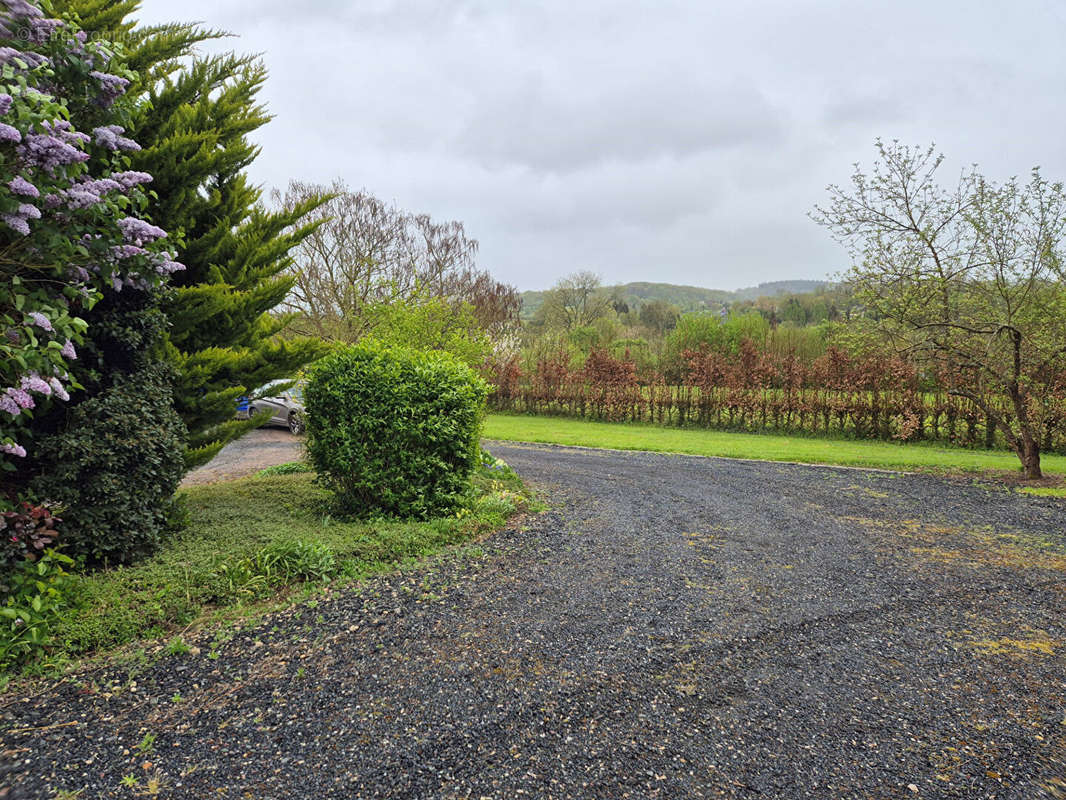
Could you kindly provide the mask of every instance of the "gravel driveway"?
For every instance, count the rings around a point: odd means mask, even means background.
[[[93,674],[39,697],[5,699],[6,741],[27,762],[26,797],[52,797],[55,788],[85,789],[82,798],[131,797],[157,779],[160,796],[180,798],[801,798],[1056,798],[1066,796],[1066,505],[929,477],[675,456],[489,443],[491,448],[543,492],[552,509],[482,543],[483,554],[458,553],[270,619],[221,646],[217,660],[201,652],[167,657],[120,692],[126,673]],[[119,786],[124,774],[138,778],[138,791]]]
[[[229,443],[207,464],[191,471],[182,482],[183,487],[205,484],[248,476],[264,468],[301,460],[303,456],[303,437],[295,436],[286,429],[273,427],[262,427],[251,431],[240,438]]]

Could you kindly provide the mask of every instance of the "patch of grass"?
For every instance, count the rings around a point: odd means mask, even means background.
[[[185,643],[181,636],[177,636],[170,640],[166,648],[168,653],[172,655],[183,655],[189,653],[190,649],[189,645]]]
[[[636,450],[747,459],[909,470],[982,472],[986,471],[1019,472],[1019,460],[1009,452],[948,448],[931,444],[814,438],[665,427],[648,424],[595,422],[557,417],[541,417],[505,414],[492,414],[487,417],[484,433],[485,438],[511,441],[545,443],[625,450]],[[1058,474],[1066,473],[1066,455],[1045,455],[1042,460],[1045,471]]]
[[[154,748],[154,744],[157,737],[155,734],[150,733],[146,733],[142,740],[136,747],[136,748],[141,755],[147,755],[151,753]]]
[[[255,473],[255,477],[265,477],[312,472],[313,468],[308,463],[300,461],[288,462],[264,468]]]
[[[188,488],[182,492],[190,514],[189,526],[154,556],[137,565],[77,576],[73,591],[73,608],[56,629],[51,661],[34,666],[36,673],[54,671],[65,660],[112,649],[140,639],[171,637],[165,651],[184,654],[190,650],[181,635],[188,629],[221,619],[253,616],[269,601],[277,602],[301,585],[314,587],[332,578],[354,579],[377,573],[502,527],[515,512],[529,507],[529,496],[512,470],[480,468],[473,478],[474,490],[468,504],[455,516],[423,522],[379,521],[345,523],[329,516],[330,494],[314,482],[314,475],[302,472],[277,474]]]
[[[1053,487],[1022,487],[1019,491],[1034,496],[1047,497],[1066,498],[1066,487],[1055,488]]]

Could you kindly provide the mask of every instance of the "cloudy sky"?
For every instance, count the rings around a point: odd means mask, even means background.
[[[948,157],[943,179],[950,182],[964,164],[975,162],[990,176],[1004,178],[1040,165],[1048,177],[1066,179],[1066,3],[1061,0],[731,0],[559,0],[359,0],[144,0],[142,21],[198,20],[234,33],[225,48],[262,53],[272,75],[263,96],[276,119],[256,136],[264,150],[251,173],[268,190],[295,178],[326,183],[337,177],[406,209],[459,220],[481,244],[480,265],[523,289],[545,288],[566,273],[591,268],[608,283],[645,279],[733,289],[769,280],[823,277],[847,266],[843,252],[805,215],[831,182],[846,182],[855,161],[870,163],[876,136],[924,145],[934,141]]]

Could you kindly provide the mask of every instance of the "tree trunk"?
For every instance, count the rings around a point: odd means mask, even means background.
[[[1018,446],[1018,454],[1023,466],[1027,480],[1028,479],[1034,480],[1043,478],[1040,461],[1040,445],[1032,436],[1027,433],[1023,433]]]
[[[1019,431],[1018,435],[1014,443],[1016,451],[1021,461],[1027,479],[1039,479],[1043,477],[1040,464],[1040,445],[1030,420],[1026,404],[1026,398],[1015,381],[1009,388],[1009,392],[1015,412]]]

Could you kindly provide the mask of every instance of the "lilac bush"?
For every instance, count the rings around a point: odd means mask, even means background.
[[[135,76],[120,65],[115,44],[90,40],[70,22],[46,17],[37,3],[26,0],[0,0],[0,248],[5,252],[0,277],[0,469],[13,470],[31,447],[34,413],[67,400],[80,387],[71,375],[71,362],[75,361],[87,327],[81,316],[103,296],[104,290],[154,289],[183,267],[164,245],[167,233],[137,215],[146,207],[146,187],[153,180],[147,173],[131,171],[127,154],[140,148],[124,131],[129,112],[123,93]],[[79,131],[77,119],[91,117],[98,123],[102,114],[108,123]]]

